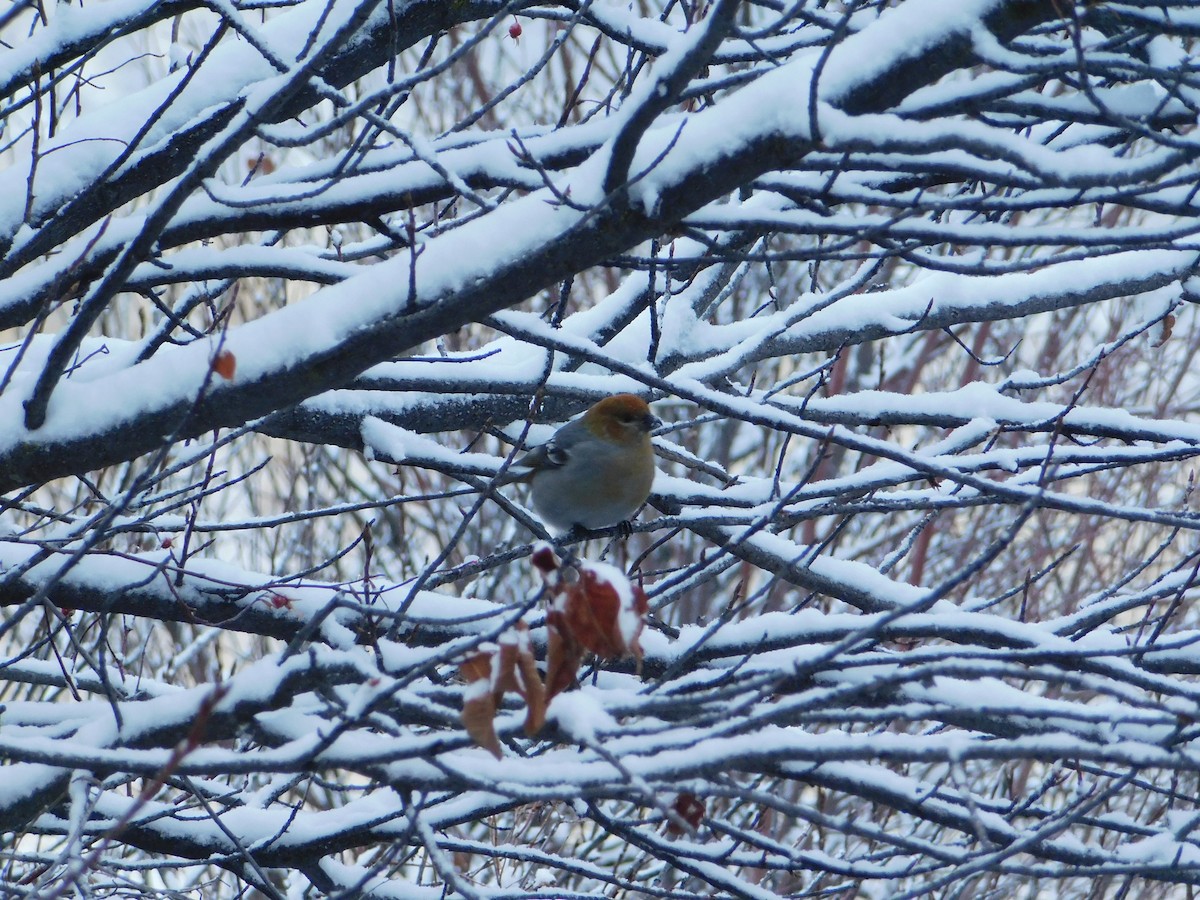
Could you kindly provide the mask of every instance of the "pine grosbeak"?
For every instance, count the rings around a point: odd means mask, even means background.
[[[655,473],[655,460],[649,432],[660,423],[643,400],[632,394],[617,394],[599,401],[578,418],[561,427],[548,442],[534,448],[514,462],[504,482],[530,481],[534,509],[553,530],[565,533],[577,528],[599,529],[627,521],[647,499]]]

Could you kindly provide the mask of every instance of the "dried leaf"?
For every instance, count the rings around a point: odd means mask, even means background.
[[[214,372],[225,380],[232,380],[236,370],[236,358],[232,352],[228,350],[221,350],[213,360],[211,366]]]
[[[494,728],[494,722],[498,699],[495,690],[494,667],[497,655],[496,651],[488,650],[475,654],[460,665],[460,675],[466,682],[464,693],[464,705],[461,718],[465,729],[475,744],[488,750],[498,759],[502,758],[502,748]]]
[[[705,803],[693,793],[679,793],[670,807],[679,820],[673,819],[668,820],[667,833],[671,835],[680,835],[684,833],[683,823],[690,827],[690,833],[696,833],[706,812]]]
[[[1152,342],[1151,346],[1156,348],[1164,345],[1171,337],[1176,320],[1175,316],[1171,314],[1167,314],[1160,323],[1158,336]]]
[[[585,571],[580,581],[568,586],[563,603],[563,618],[565,629],[584,648],[603,658],[615,658],[621,656],[621,649],[615,638],[620,605],[616,590],[609,584],[599,581]]]
[[[612,659],[630,656],[641,658],[639,639],[648,609],[648,600],[644,592],[615,567],[591,563],[582,566],[580,580],[568,586],[556,605],[561,610],[563,626],[581,646],[603,658]]]
[[[252,174],[261,175],[267,175],[273,173],[276,169],[276,164],[270,156],[260,153],[257,157],[252,159],[248,158],[245,162],[247,171]]]
[[[535,736],[545,724],[546,710],[548,703],[547,692],[539,673],[529,638],[528,627],[524,622],[519,622],[504,637],[501,642],[512,639],[515,651],[510,677],[513,683],[513,689],[517,691],[526,703],[525,733],[531,737]]]
[[[583,657],[583,648],[571,635],[564,623],[562,613],[552,610],[547,614],[548,636],[547,669],[545,684],[547,702],[559,693],[572,687],[576,681],[576,676]]]
[[[545,578],[559,572],[561,563],[557,556],[548,544],[542,542],[536,546],[530,558],[531,563]]]
[[[538,672],[526,623],[519,622],[500,637],[498,647],[491,645],[465,660],[460,666],[460,675],[467,684],[464,693],[463,724],[473,741],[501,758],[502,748],[495,730],[495,717],[505,693],[511,691],[521,695],[526,705],[525,733],[532,737],[544,726],[548,701],[545,687]]]

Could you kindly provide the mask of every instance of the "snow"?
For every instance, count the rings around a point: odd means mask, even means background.
[[[1124,844],[1117,849],[1117,855],[1122,859],[1130,862],[1147,863],[1157,866],[1178,867],[1192,867],[1200,864],[1200,848],[1192,844],[1179,842],[1168,832],[1163,831],[1150,837]]]
[[[213,376],[214,336],[155,345],[114,335],[156,335],[164,314],[128,295],[84,338],[39,430],[26,429],[24,404],[72,312],[68,278],[78,265],[103,267],[152,224],[174,181],[46,248],[38,228],[109,167],[186,71],[62,118],[42,148],[28,217],[28,109],[14,109],[0,186],[0,227],[16,270],[0,283],[0,314],[15,326],[0,349],[0,474],[22,487],[10,459],[56,460],[68,442],[103,442],[149,413],[231,409],[230,426],[273,412],[263,387],[286,383],[315,423],[338,423],[345,485],[370,497],[324,500],[314,531],[360,534],[359,514],[391,503],[396,464],[489,480],[502,459],[426,429],[441,411],[459,427],[489,397],[574,399],[648,388],[695,428],[655,440],[664,458],[654,488],[666,543],[640,562],[659,616],[640,633],[631,584],[618,564],[588,564],[621,597],[621,635],[642,645],[640,662],[585,660],[585,682],[552,699],[547,733],[526,736],[522,701],[510,692],[495,724],[513,751],[498,761],[466,739],[460,713],[489,683],[462,684],[455,666],[522,620],[521,646],[545,664],[548,636],[523,547],[434,501],[395,532],[407,546],[375,545],[368,572],[350,555],[327,570],[297,570],[322,545],[282,533],[256,571],[232,536],[274,523],[251,492],[230,507],[179,483],[208,461],[209,437],[171,451],[178,473],[154,485],[97,534],[104,506],[138,469],[13,497],[0,525],[1,631],[22,655],[3,664],[9,699],[0,710],[0,810],[35,837],[85,829],[89,841],[126,813],[148,841],[199,854],[303,858],[346,893],[431,897],[459,889],[404,881],[430,859],[472,883],[494,872],[459,860],[504,849],[518,863],[473,888],[480,896],[555,895],[555,874],[602,881],[616,871],[570,855],[601,808],[655,847],[663,798],[693,791],[706,802],[714,832],[668,839],[710,893],[770,897],[774,868],[846,871],[879,895],[933,859],[948,872],[1016,844],[1043,871],[1187,870],[1198,865],[1194,812],[1131,802],[1147,785],[1195,775],[1200,693],[1186,468],[1200,451],[1193,375],[1182,365],[1177,383],[1144,352],[1145,403],[1109,400],[1127,352],[1166,335],[1151,322],[1179,317],[1164,358],[1187,361],[1197,241],[1195,217],[1159,211],[1192,203],[1187,127],[1129,146],[1095,101],[1122,115],[1178,117],[1195,96],[1184,39],[1152,34],[1142,48],[1162,71],[1083,93],[1033,77],[1069,46],[1053,29],[1001,44],[980,25],[1004,0],[911,0],[856,10],[827,56],[825,6],[794,31],[730,37],[687,103],[672,104],[639,138],[629,210],[600,194],[612,141],[704,31],[676,5],[661,21],[620,1],[521,11],[530,37],[579,16],[582,35],[648,60],[631,86],[586,123],[521,122],[433,135],[430,99],[415,92],[380,139],[353,158],[306,145],[248,181],[223,171],[184,201],[125,283],[174,305],[232,274],[285,280],[286,303],[246,303],[220,340],[238,363],[233,380]],[[306,2],[258,16],[220,0],[211,5],[239,24],[112,175],[119,180],[182,129],[268,109],[322,14],[320,45],[360,4]],[[30,81],[64,40],[106,34],[153,4],[112,0],[59,6],[0,58],[0,83]],[[1026,536],[960,591],[945,585],[1025,510],[1056,553],[1083,539],[1071,523],[1096,523],[1104,538],[1024,588]],[[848,116],[841,101],[953,40],[1007,71],[960,68],[885,109]],[[1029,328],[1011,363],[977,367],[921,356],[949,327],[1018,320]],[[358,226],[367,207],[401,230],[409,195],[446,201],[406,251]],[[404,57],[390,86],[376,70],[346,92],[366,110],[422,84]],[[314,138],[329,119],[324,112],[256,126],[253,146]],[[802,812],[749,846],[723,808]],[[1090,789],[1116,785],[1122,793],[1060,833],[1045,827]],[[426,843],[411,869],[371,870],[359,848]],[[1032,347],[1067,309],[1079,311],[1071,347],[1045,362]],[[480,564],[477,582],[416,583],[412,577],[444,550],[447,566]],[[1145,569],[1083,580],[1129,547],[1157,542]],[[146,619],[172,618],[173,659],[152,667]],[[179,549],[143,550],[198,524],[206,535],[179,574]],[[1145,495],[1092,495],[1097,484],[1146,472]],[[461,323],[475,324],[441,359],[411,357]],[[194,47],[180,39],[145,71],[195,63]],[[574,274],[564,319],[551,323],[539,306]],[[213,797],[211,814],[179,800],[185,775]],[[856,812],[867,801],[895,809],[890,835]],[[125,776],[152,777],[173,776],[161,795],[139,798]],[[253,435],[212,464],[235,479]],[[250,222],[280,225],[248,246],[229,240]],[[906,568],[913,545],[929,536],[934,550],[923,571]],[[1091,28],[1079,34],[1095,60],[1118,52]],[[69,627],[35,606],[76,597]],[[1005,797],[997,773],[1032,779],[1023,797]],[[299,798],[316,771],[342,793]],[[1113,203],[1142,208],[1119,225],[1098,224]],[[532,813],[563,815],[530,847]],[[644,548],[641,535],[607,552],[624,564]],[[113,645],[97,640],[94,613],[111,616]],[[483,44],[480,73],[505,57]],[[411,10],[379,3],[374,23]],[[1065,400],[1095,369],[1096,389]],[[857,353],[878,363],[878,374],[855,370]],[[79,500],[43,511],[59,489]],[[1172,29],[1200,19],[1175,6]],[[1169,10],[1137,9],[1146,27]],[[93,791],[87,773],[117,773]],[[121,317],[146,310],[142,332]]]
[[[874,25],[848,37],[831,53],[821,79],[822,93],[832,101],[839,99],[866,81],[875,80],[891,71],[902,61],[921,56],[930,49],[944,43],[948,36],[957,33],[975,33],[983,16],[1001,6],[1000,0],[961,0],[949,7],[938,0],[919,0],[885,10]]]
[[[377,458],[382,454],[395,463],[419,462],[423,465],[458,472],[471,471],[483,477],[494,477],[497,469],[497,459],[489,454],[457,452],[432,439],[401,428],[368,415],[363,421],[362,432],[364,444],[370,447]]]
[[[195,80],[169,104],[164,103],[186,77],[182,70],[152,83],[134,96],[128,96],[76,118],[54,138],[44,142],[38,168],[34,217],[39,219],[62,206],[66,199],[80,193],[97,171],[102,171],[117,158],[153,111],[157,113],[154,122],[135,149],[142,153],[152,151],[160,142],[185,129],[221,105],[239,100],[248,89],[277,73],[267,60],[232,41],[216,47],[203,67],[205,77]],[[42,30],[37,40],[24,48],[22,55],[7,59],[10,74],[32,65],[64,36],[78,35],[85,29],[101,32],[114,23],[150,5],[138,0],[117,0],[102,7],[99,15],[55,16],[54,30]],[[359,6],[354,0],[334,0],[328,11],[306,3],[272,19],[258,29],[266,45],[300,47],[319,19],[327,15],[326,34]],[[0,196],[8,200],[0,205],[0,234],[10,234],[22,219],[26,192],[23,178],[28,174],[14,167],[0,173]],[[125,164],[136,165],[137,152]]]
[[[614,733],[618,731],[617,722],[605,711],[602,699],[587,689],[577,691],[557,694],[553,699],[547,711],[547,720],[555,723],[569,738],[584,744],[594,744],[602,733]]]

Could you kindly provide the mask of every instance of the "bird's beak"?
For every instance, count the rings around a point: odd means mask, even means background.
[[[651,413],[647,413],[645,417],[644,422],[647,431],[651,432],[662,426],[663,423],[661,419]]]

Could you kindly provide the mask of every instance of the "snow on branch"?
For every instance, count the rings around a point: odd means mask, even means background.
[[[14,3],[0,20],[0,621],[0,878],[13,896],[398,897],[664,897],[1173,896],[1199,883],[1200,559],[1194,473],[1200,442],[1197,120],[1200,19],[1191,2],[1050,4],[1039,0],[741,3],[267,1]],[[611,394],[634,394],[651,403],[656,474],[647,504],[626,523],[550,538],[519,475],[522,456],[595,466],[587,491],[624,490],[614,423],[568,422]]]

